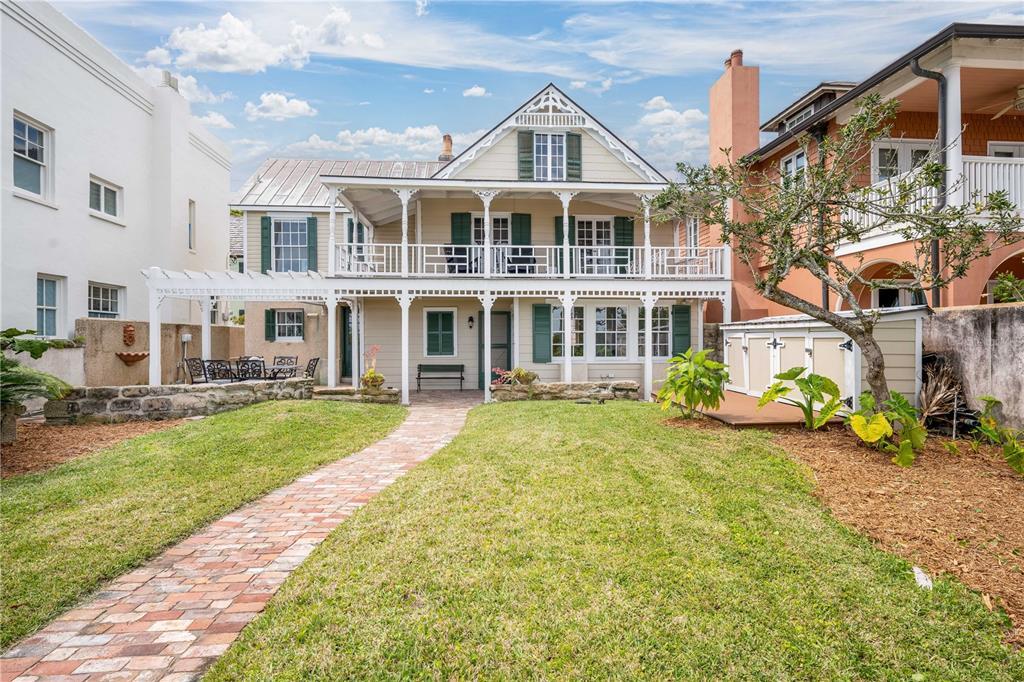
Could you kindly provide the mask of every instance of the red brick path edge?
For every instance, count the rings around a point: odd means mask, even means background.
[[[463,426],[470,400],[433,398],[411,407],[407,418],[393,433],[364,450],[314,471],[215,522],[142,567],[116,579],[88,602],[65,614],[5,653],[0,661],[0,679],[4,682],[92,682],[96,680],[180,682],[197,679],[263,608],[283,582],[336,526],[396,479],[448,443]]]

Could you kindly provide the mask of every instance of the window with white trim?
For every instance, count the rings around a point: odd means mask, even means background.
[[[922,305],[926,304],[926,298],[923,290],[919,289],[910,289],[898,287],[880,287],[872,290],[872,308],[889,308]]]
[[[119,187],[101,180],[95,177],[91,177],[89,183],[89,207],[93,211],[116,217],[121,213],[120,208],[120,197],[122,189]]]
[[[793,179],[802,177],[804,169],[806,168],[807,162],[806,152],[801,150],[785,158],[781,161],[780,170],[784,185],[788,185]]]
[[[566,178],[566,157],[565,134],[534,133],[534,174],[536,180],[550,181],[560,181]]]
[[[596,358],[622,358],[627,356],[628,350],[628,335],[627,308],[623,306],[615,306],[613,307],[598,307],[594,309],[594,353]]]
[[[39,275],[37,279],[36,334],[40,336],[52,337],[57,336],[60,284],[60,280],[54,277]]]
[[[872,184],[899,176],[910,171],[926,162],[930,157],[933,150],[933,142],[926,140],[884,140],[873,143],[871,160],[872,166]]]
[[[669,356],[670,340],[670,308],[666,306],[654,306],[652,314],[652,357],[661,358]],[[646,311],[644,306],[640,306],[638,321],[638,357],[644,358],[646,325],[645,317]]]
[[[571,339],[572,357],[584,357],[584,308],[580,306],[573,306],[571,316]],[[552,347],[551,356],[558,358],[564,357],[564,351],[565,331],[563,323],[563,311],[562,306],[552,306],[551,335]]]
[[[695,217],[689,217],[686,222],[686,246],[692,248],[699,246],[699,220]]]
[[[813,104],[806,107],[802,110],[785,121],[784,128],[788,131],[803,121],[806,120],[812,116],[814,112],[814,106]]]
[[[510,214],[492,214],[491,215],[492,226],[491,237],[491,243],[497,245],[506,245],[510,243]],[[472,215],[473,229],[473,243],[479,245],[484,244],[483,213],[475,213]]]
[[[115,319],[120,316],[121,308],[121,287],[100,284],[89,282],[88,289],[87,314],[91,318],[106,318]]]
[[[576,243],[580,246],[611,246],[613,234],[612,229],[613,221],[609,218],[595,219],[589,218],[577,217],[576,224]]]
[[[308,230],[306,218],[294,219],[273,219],[272,235],[273,267],[274,272],[306,272],[308,268]]]
[[[24,191],[43,197],[49,192],[48,183],[48,172],[50,144],[49,136],[52,132],[15,114],[13,118],[13,178],[14,186]]]
[[[304,310],[275,310],[275,340],[280,341],[302,341],[304,337]]]

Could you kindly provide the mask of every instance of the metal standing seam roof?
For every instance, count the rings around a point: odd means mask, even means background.
[[[328,191],[319,180],[320,175],[349,176],[385,178],[427,179],[444,165],[437,161],[407,160],[338,160],[270,158],[264,161],[256,172],[247,180],[236,194],[232,205],[243,206],[273,206],[328,207]]]

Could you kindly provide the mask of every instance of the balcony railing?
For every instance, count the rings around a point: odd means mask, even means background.
[[[391,243],[379,244],[343,244],[336,247],[335,276],[428,277],[561,278],[566,274],[563,247],[551,245],[526,246],[492,245],[408,244],[408,264],[403,273],[401,244]],[[648,277],[659,279],[728,279],[729,258],[724,247],[650,247],[650,269],[646,268],[646,249],[642,246],[623,247],[609,246],[594,247],[570,246],[568,250],[568,276],[581,278],[640,279]]]
[[[1019,209],[1024,209],[1024,159],[1018,158],[964,156],[963,163],[964,185],[968,197],[979,194],[983,197],[996,191],[1003,190],[1008,193],[1010,201]]]

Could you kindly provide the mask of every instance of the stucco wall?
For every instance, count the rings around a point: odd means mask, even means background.
[[[1021,345],[1024,340],[1024,304],[1000,304],[941,309],[925,320],[923,330],[925,351],[940,353],[952,359],[957,366],[972,408],[980,409],[978,396],[990,395],[1002,400],[1004,417],[1008,424],[1017,428],[1024,427],[1024,352]]]

